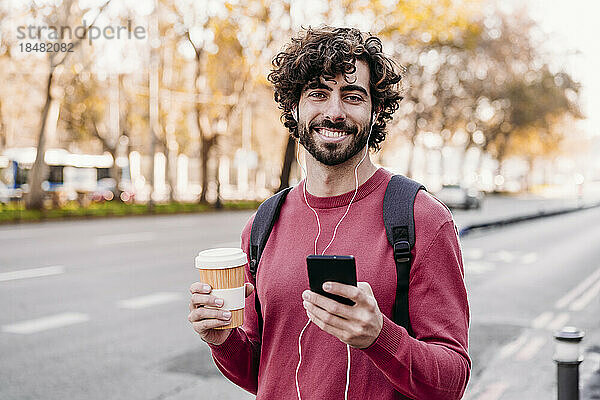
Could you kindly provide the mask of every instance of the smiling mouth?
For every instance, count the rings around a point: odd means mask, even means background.
[[[320,128],[314,128],[317,133],[322,136],[328,138],[341,138],[350,134],[346,131],[335,130],[326,128],[318,127]]]

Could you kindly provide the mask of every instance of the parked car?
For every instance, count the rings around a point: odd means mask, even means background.
[[[2,182],[0,182],[0,203],[4,203],[5,204],[9,203],[10,199],[10,193],[8,187]]]
[[[23,196],[23,189],[19,188],[15,189],[8,186],[4,183],[0,181],[0,203],[7,204],[12,201],[16,201],[20,200]],[[26,189],[26,185],[25,186]]]
[[[96,189],[90,193],[90,199],[95,202],[99,202],[110,201],[114,199],[117,192],[116,185],[116,181],[112,178],[103,178],[98,181]],[[120,192],[120,200],[126,203],[133,203],[135,199],[135,194],[130,183],[127,181],[121,181],[119,186]]]
[[[115,186],[116,184],[114,179],[110,178],[102,178],[97,183],[96,189],[89,194],[91,200],[95,202],[100,202],[109,201],[113,199],[116,191]]]
[[[471,189],[458,185],[443,185],[440,191],[435,194],[437,198],[450,208],[473,209],[480,209],[483,197],[481,192],[475,189]]]

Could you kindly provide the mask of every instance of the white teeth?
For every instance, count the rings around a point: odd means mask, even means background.
[[[320,130],[319,128],[319,133],[323,136],[332,138],[336,138],[341,137],[346,135],[346,133],[344,132],[336,131],[332,131],[322,128]]]

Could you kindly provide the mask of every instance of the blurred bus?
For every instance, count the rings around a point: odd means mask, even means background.
[[[112,157],[108,152],[102,155],[80,154],[71,153],[63,149],[49,149],[45,151],[44,160],[47,167],[42,185],[45,192],[50,193],[57,193],[69,200],[73,200],[86,195],[91,195],[99,190],[106,192],[107,188],[114,193],[117,189],[106,184],[112,181],[114,187],[114,181],[109,174],[114,162]],[[0,169],[1,177],[9,189],[13,191],[18,198],[28,191],[27,182],[28,176],[36,157],[36,148],[30,147],[28,148],[13,148],[5,150],[2,156],[4,168]],[[124,184],[128,179],[129,170],[128,165],[121,165],[118,170]],[[105,200],[113,199],[104,196]]]

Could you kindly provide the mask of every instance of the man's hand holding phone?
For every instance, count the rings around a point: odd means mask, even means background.
[[[324,331],[336,337],[341,341],[355,348],[365,348],[370,346],[378,337],[383,325],[383,316],[379,308],[370,286],[367,282],[358,282],[356,286],[348,285],[336,282],[324,282],[323,291],[350,299],[356,304],[352,306],[346,305],[309,290],[303,292],[303,304],[311,321]]]

